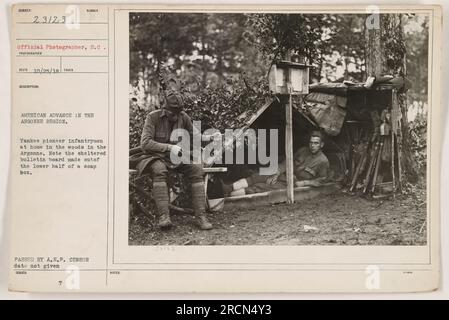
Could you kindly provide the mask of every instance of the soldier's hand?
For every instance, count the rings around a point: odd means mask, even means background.
[[[170,148],[170,152],[174,154],[174,155],[181,156],[182,154],[182,148],[180,146],[176,145],[172,145],[168,148]]]
[[[275,174],[267,178],[266,183],[270,185],[272,185],[276,184],[279,176],[278,174]]]

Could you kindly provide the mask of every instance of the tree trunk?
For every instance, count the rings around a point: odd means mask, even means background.
[[[405,47],[403,35],[402,18],[402,14],[381,14],[379,24],[380,28],[366,28],[366,70],[367,76],[373,76],[378,77],[382,75],[391,75],[397,77],[405,77],[406,73],[405,54]],[[409,127],[407,117],[407,105],[405,93],[397,93],[397,99],[401,112],[401,132],[398,132],[398,142],[402,145],[401,162],[401,166],[406,179],[411,182],[415,182],[418,176],[416,165],[413,159],[413,155],[411,149]]]
[[[219,53],[218,52],[216,68],[216,72],[218,77],[218,81],[220,85],[221,84],[223,83],[223,77],[224,79],[223,72],[223,56]]]
[[[202,43],[203,47],[202,64],[203,73],[202,74],[202,86],[205,87],[206,87],[207,83],[208,65],[207,67],[208,62],[206,60],[206,52],[205,48],[206,44],[204,42]]]
[[[344,74],[343,76],[344,80],[350,80],[349,78],[349,74],[348,65],[350,61],[347,57],[346,55],[344,59],[345,67]]]
[[[202,78],[202,82],[203,88],[206,87],[207,83],[208,67],[208,62],[206,61],[207,45],[207,34],[208,16],[206,13],[203,20],[202,21],[203,24],[202,29],[202,37],[201,41],[202,47],[202,67],[203,71]]]
[[[365,52],[366,58],[366,73],[367,77],[372,76],[381,76],[384,72],[383,67],[385,64],[385,54],[382,40],[381,39],[381,34],[382,28],[366,28],[366,48]],[[382,15],[379,19],[383,19]],[[382,23],[379,24],[382,25]]]

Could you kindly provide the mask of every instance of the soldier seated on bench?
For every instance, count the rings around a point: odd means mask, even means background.
[[[207,230],[212,229],[212,224],[207,220],[205,209],[205,188],[203,179],[204,172],[201,164],[184,163],[174,164],[171,160],[170,153],[177,154],[183,153],[181,147],[175,144],[176,142],[170,140],[173,131],[177,129],[182,129],[187,130],[190,135],[202,133],[194,129],[191,118],[183,111],[184,101],[182,95],[176,92],[171,91],[166,94],[165,102],[162,109],[156,110],[149,113],[146,119],[141,136],[141,148],[144,154],[140,159],[136,167],[140,174],[149,169],[152,177],[153,186],[152,190],[159,216],[158,226],[163,230],[171,228],[173,225],[170,218],[169,209],[169,199],[167,183],[168,170],[173,170],[185,174],[191,182],[192,201],[192,205],[198,227],[203,230]],[[213,135],[208,138],[212,139]]]
[[[320,186],[328,180],[330,168],[329,161],[322,151],[324,145],[322,132],[315,131],[311,134],[308,147],[301,147],[294,155],[294,179],[296,187],[311,186]],[[266,176],[256,173],[246,178],[237,181],[231,184],[222,184],[223,190],[225,197],[232,196],[236,196],[278,189],[282,189],[286,188],[286,165],[285,161],[279,165],[278,170],[274,175]]]

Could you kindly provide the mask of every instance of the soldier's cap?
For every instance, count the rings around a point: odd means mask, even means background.
[[[184,106],[184,100],[181,94],[176,92],[170,91],[166,93],[166,108],[171,111],[178,113],[182,111]]]

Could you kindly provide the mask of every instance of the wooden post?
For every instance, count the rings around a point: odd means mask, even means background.
[[[286,116],[285,139],[285,146],[286,164],[287,194],[287,203],[291,204],[294,203],[294,198],[293,159],[293,131],[292,108],[292,82],[291,84],[292,79],[290,79],[288,70],[286,72],[286,81],[288,96],[288,101],[286,105]],[[291,53],[288,49],[284,56],[284,60],[291,61]],[[289,19],[289,15],[287,15],[287,19]]]
[[[293,174],[294,176],[293,167],[293,133],[292,135],[293,130],[292,111],[292,95],[289,93],[288,102],[286,105],[286,116],[285,139],[285,144],[286,166],[287,190],[287,203],[294,203],[294,183]],[[292,86],[289,86],[290,91]]]
[[[395,134],[393,130],[391,133],[391,166],[392,178],[393,194],[393,198],[395,198],[396,181],[395,176]]]
[[[209,174],[207,173],[206,172],[204,179],[204,185],[205,199],[206,201],[205,206],[207,211],[211,210],[210,209],[207,193],[208,187]]]
[[[397,162],[398,172],[398,189],[401,194],[402,192],[402,171],[401,164],[402,158],[401,160],[402,154],[402,144],[401,140],[397,137],[396,136],[397,148],[396,148],[398,163]]]

